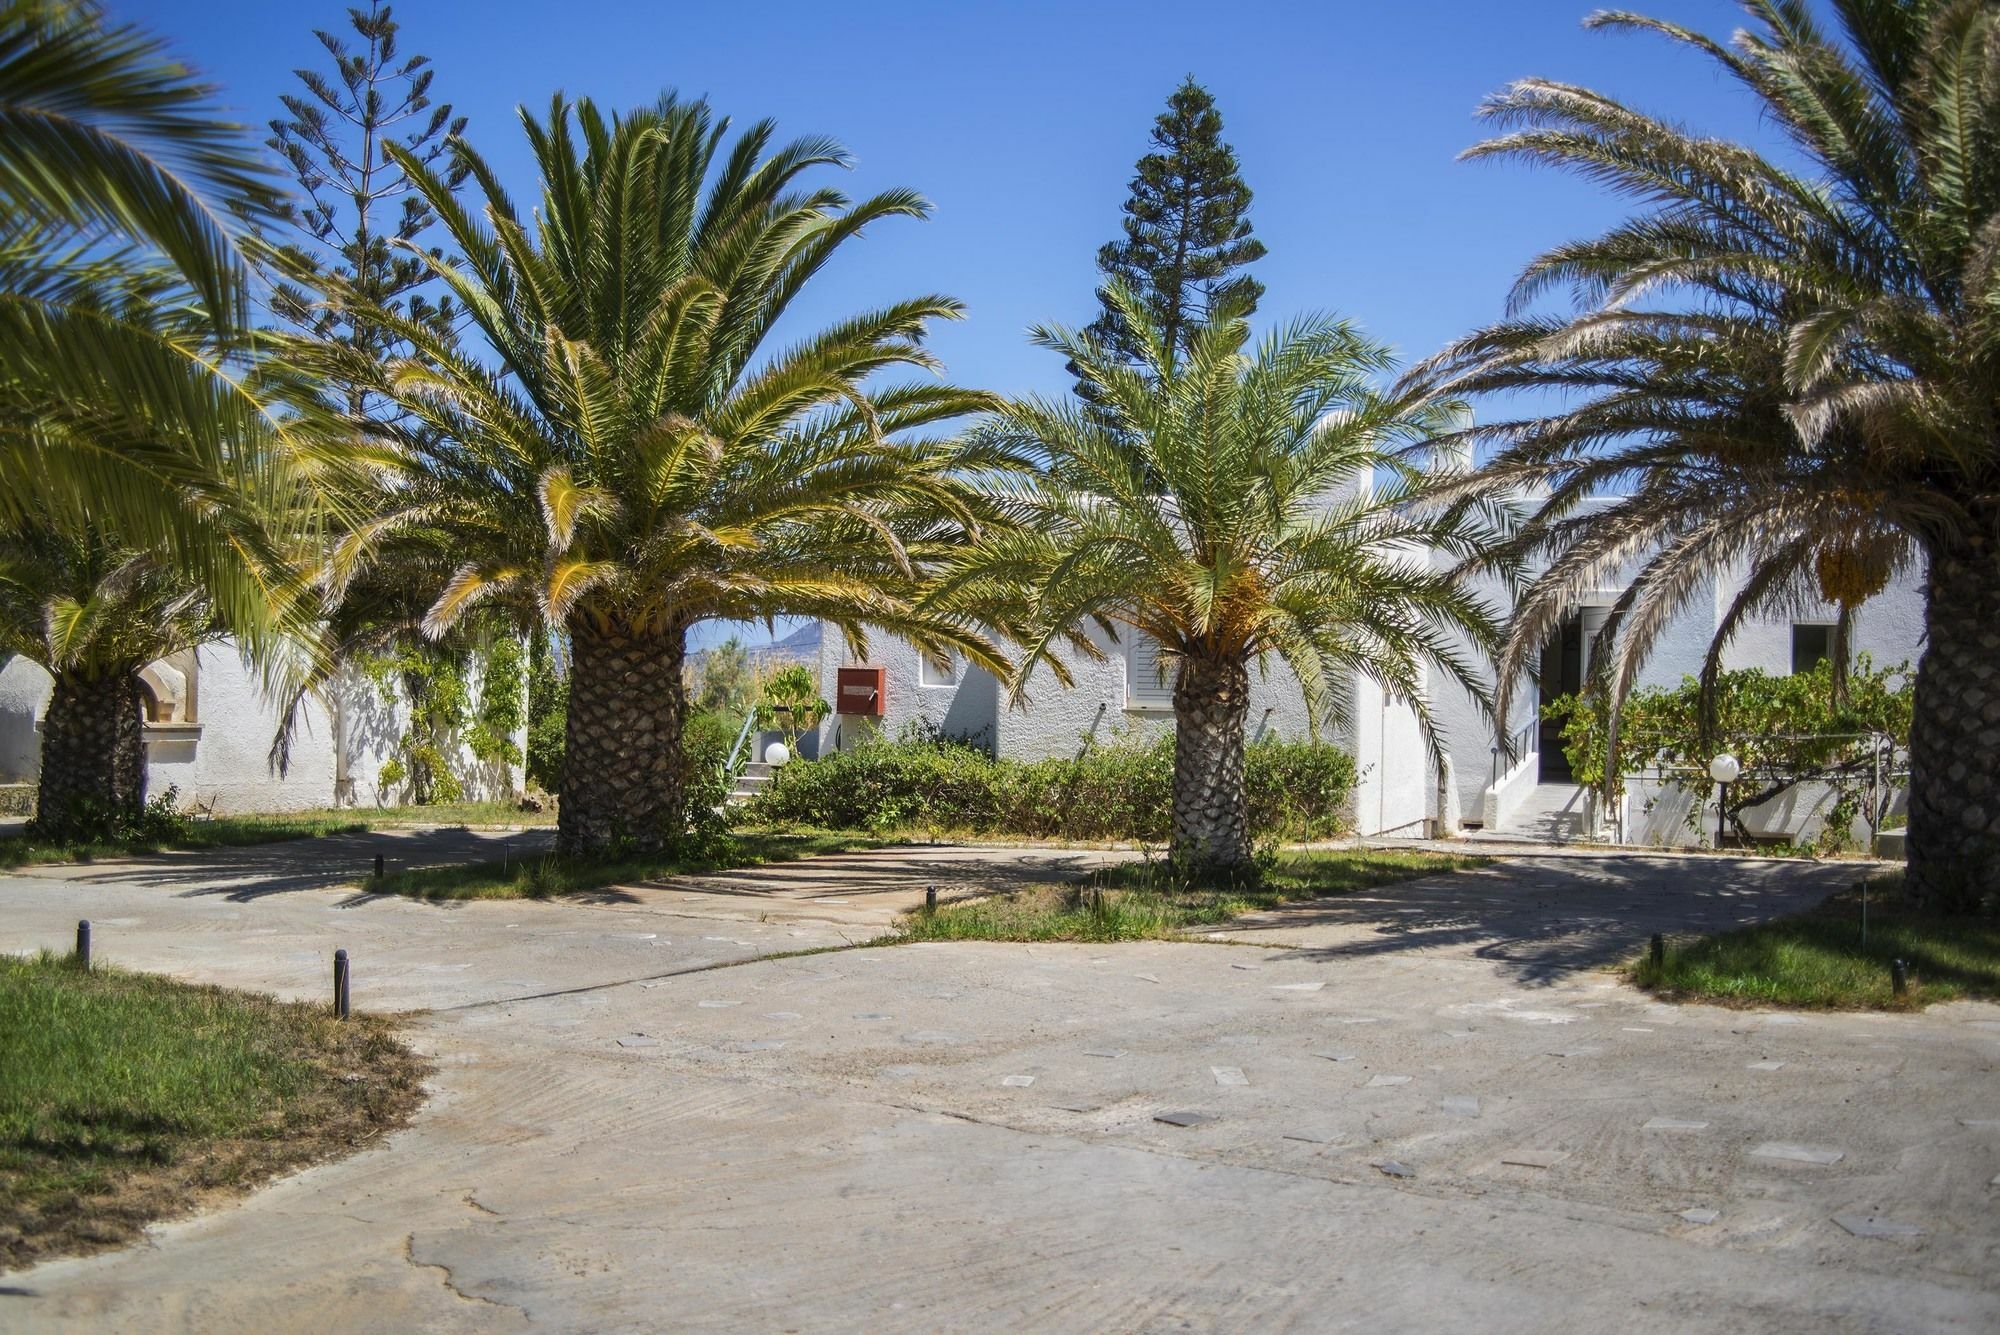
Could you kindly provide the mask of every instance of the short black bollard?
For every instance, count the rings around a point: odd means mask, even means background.
[[[927,912],[935,912],[938,905],[938,894],[936,885],[928,885],[926,889],[925,906]]]
[[[1892,961],[1891,970],[1892,991],[1895,996],[1902,997],[1907,995],[1908,981],[1906,962],[1899,959]]]
[[[343,948],[335,951],[334,962],[334,1007],[336,1018],[345,1020],[350,1015],[350,966],[347,952]]]
[[[92,952],[91,925],[88,919],[79,921],[76,933],[76,948],[75,953],[78,966],[85,971],[89,971],[92,966],[91,956]]]
[[[1665,954],[1664,938],[1662,933],[1653,933],[1650,940],[1651,962],[1657,968],[1664,966]]]
[[[385,874],[385,863],[384,856],[379,853],[374,856],[374,875],[375,879],[379,880],[383,878]]]

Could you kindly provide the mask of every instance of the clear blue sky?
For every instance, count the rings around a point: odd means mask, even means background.
[[[395,6],[405,49],[432,56],[435,95],[471,117],[468,134],[523,197],[533,185],[514,107],[542,110],[557,89],[616,109],[650,102],[666,89],[705,96],[740,125],[771,116],[784,134],[830,133],[856,157],[842,187],[854,196],[890,185],[914,186],[936,204],[932,220],[879,226],[827,270],[793,316],[802,326],[905,295],[940,290],[968,303],[968,320],[940,330],[933,343],[955,380],[1008,392],[1063,390],[1060,360],[1026,344],[1030,323],[1091,318],[1097,248],[1118,233],[1120,205],[1154,118],[1177,81],[1190,72],[1213,92],[1254,197],[1251,220],[1270,253],[1254,270],[1267,287],[1260,318],[1320,311],[1350,316],[1410,360],[1498,314],[1513,273],[1542,247],[1598,229],[1623,209],[1584,183],[1510,164],[1455,161],[1481,134],[1473,114],[1483,95],[1531,74],[1589,84],[1717,134],[1758,135],[1754,111],[1702,61],[1655,38],[1582,31],[1595,0],[1328,0],[1318,3],[874,3],[863,0],[756,0],[732,6],[661,0],[409,0]],[[337,0],[110,0],[110,13],[167,34],[185,58],[222,84],[231,107],[259,127],[275,114],[298,66],[326,67],[310,29],[345,23]],[[1632,7],[1725,37],[1740,15],[1726,0],[1633,0]]]

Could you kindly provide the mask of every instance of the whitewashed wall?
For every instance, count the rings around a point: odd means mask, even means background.
[[[201,647],[197,652],[197,716],[192,724],[147,725],[149,795],[175,788],[181,805],[230,814],[393,804],[397,794],[384,791],[378,778],[408,717],[405,705],[386,703],[374,684],[357,674],[346,674],[321,697],[307,701],[292,740],[289,764],[281,775],[269,760],[280,719],[278,702],[265,692],[259,675],[228,642]],[[38,722],[53,688],[48,673],[17,657],[0,669],[0,782],[32,782],[39,768]],[[509,799],[521,786],[520,767],[487,766],[461,750],[453,765],[469,800]],[[337,699],[344,717],[347,791],[337,790],[338,747],[332,702]],[[525,747],[525,729],[516,735],[516,744]]]

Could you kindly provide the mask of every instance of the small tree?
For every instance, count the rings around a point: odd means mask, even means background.
[[[819,695],[818,685],[812,673],[801,664],[791,664],[771,674],[764,682],[758,709],[757,727],[781,731],[793,756],[798,754],[798,739],[802,734],[813,731],[831,710],[830,704]]]
[[[1715,681],[1714,716],[1704,725],[1701,681],[1690,675],[1679,686],[1647,688],[1629,694],[1621,708],[1617,775],[1606,781],[1608,710],[1602,695],[1564,696],[1545,705],[1544,716],[1561,724],[1564,749],[1578,782],[1615,796],[1635,776],[1656,773],[1664,783],[1689,796],[1688,826],[1701,829],[1713,788],[1707,764],[1725,749],[1743,765],[1740,778],[1730,785],[1722,816],[1741,841],[1751,837],[1742,815],[1809,781],[1825,783],[1834,793],[1824,824],[1827,842],[1837,842],[1858,816],[1878,832],[1895,793],[1887,778],[1897,759],[1906,756],[1915,683],[1908,663],[1877,671],[1862,653],[1838,688],[1830,663],[1823,661],[1810,672],[1776,676],[1756,668],[1720,673]]]
[[[525,763],[526,781],[546,792],[554,792],[560,783],[568,700],[568,679],[558,668],[554,642],[558,637],[537,623],[531,630],[529,642],[527,719],[528,733]]]
[[[749,707],[756,695],[755,673],[747,651],[738,638],[733,636],[701,655],[698,666],[689,665],[687,687],[691,703],[697,711],[730,713],[739,716]]]

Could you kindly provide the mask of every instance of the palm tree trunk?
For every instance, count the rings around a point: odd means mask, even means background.
[[[110,836],[139,817],[145,802],[146,768],[141,691],[136,670],[112,669],[93,677],[77,672],[57,672],[43,727],[35,829],[46,837],[66,840]]]
[[[1176,725],[1171,856],[1188,874],[1242,880],[1256,875],[1249,842],[1247,791],[1245,776],[1245,730],[1249,705],[1249,673],[1241,659],[1206,660],[1190,656],[1181,660],[1174,695]]]
[[[637,629],[616,622],[602,623],[588,615],[570,620],[571,675],[558,815],[558,851],[565,854],[599,854],[620,845],[655,852],[681,836],[685,827],[681,757],[685,697],[682,676],[686,632],[680,627]]]
[[[1913,706],[1908,831],[1908,887],[1913,897],[1946,911],[1974,911],[1985,901],[2000,900],[2000,559],[1989,545],[1933,558],[1926,591],[1927,648],[1920,663]]]

